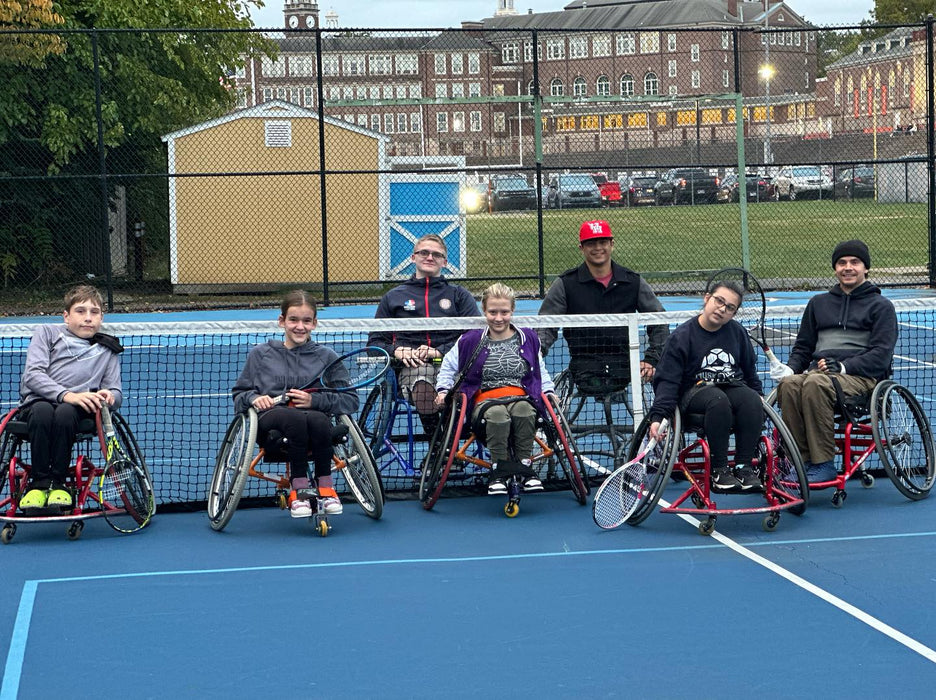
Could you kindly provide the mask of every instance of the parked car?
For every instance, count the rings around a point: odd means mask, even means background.
[[[747,202],[760,202],[768,200],[774,200],[774,188],[771,177],[754,173],[749,173],[745,175],[746,193]],[[737,175],[729,174],[722,181],[718,201],[724,201],[736,203],[740,201],[740,194],[739,179]]]
[[[658,178],[651,176],[638,176],[628,178],[624,186],[624,190],[622,194],[624,203],[628,206],[635,206],[643,204],[654,204],[655,200],[654,187]]]
[[[462,190],[460,197],[462,206],[466,213],[473,213],[486,212],[488,209],[488,183],[480,183],[467,187]]]
[[[784,166],[774,178],[773,183],[775,187],[774,196],[775,200],[784,199],[793,200],[808,197],[825,199],[832,197],[833,185],[831,179],[824,174],[820,166],[810,165],[796,165],[794,166]]]
[[[834,194],[836,199],[874,198],[876,183],[874,166],[860,165],[840,171],[834,185]]]
[[[615,181],[609,181],[605,174],[596,173],[591,176],[598,187],[603,206],[620,206],[622,203],[622,194],[620,184]]]
[[[521,175],[502,175],[491,178],[489,197],[490,212],[521,209],[535,209],[537,201],[536,189],[530,185],[526,178]]]
[[[549,208],[596,207],[601,206],[601,198],[599,190],[592,177],[587,174],[561,174],[551,176],[548,192],[548,204]]]
[[[717,197],[720,181],[718,177],[710,175],[703,168],[682,168],[667,171],[655,185],[655,200],[657,204],[667,204],[715,202]]]

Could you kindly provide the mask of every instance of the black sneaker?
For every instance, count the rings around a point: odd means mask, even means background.
[[[763,485],[753,467],[749,466],[742,466],[737,472],[736,477],[740,484],[742,491],[763,490]]]
[[[742,488],[742,484],[733,474],[728,466],[712,472],[712,489],[718,491],[729,491]]]

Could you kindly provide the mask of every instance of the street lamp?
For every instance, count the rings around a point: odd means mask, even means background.
[[[764,146],[764,160],[769,165],[773,163],[773,158],[771,144],[771,117],[770,94],[770,81],[776,72],[773,66],[768,63],[766,63],[759,67],[758,74],[765,82],[766,123],[766,138]]]

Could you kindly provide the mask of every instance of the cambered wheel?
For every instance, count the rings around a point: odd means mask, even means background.
[[[580,454],[572,437],[572,433],[563,413],[559,408],[558,397],[550,394],[547,398],[546,408],[548,415],[546,426],[547,441],[554,451],[554,455],[562,469],[576,500],[582,505],[586,505],[590,489],[587,476],[584,471]]]
[[[872,431],[878,454],[889,477],[899,491],[910,500],[919,500],[928,496],[936,477],[936,460],[931,426],[920,404],[910,391],[898,383],[889,380],[878,383],[872,395],[871,408]]]
[[[386,378],[373,388],[364,403],[357,422],[363,436],[374,453],[379,454],[384,447],[383,443],[387,432],[387,422],[391,413],[392,405],[394,399],[390,382]]]
[[[381,517],[384,503],[384,494],[381,481],[377,471],[372,452],[358,426],[351,417],[344,415],[336,419],[348,429],[345,441],[335,446],[335,459],[340,465],[341,473],[344,477],[350,491],[366,515],[377,520]]]
[[[421,473],[419,497],[425,509],[430,511],[441,494],[454,460],[466,408],[466,402],[463,395],[458,394],[444,410],[442,418],[437,425],[430,441],[429,449],[421,464]]]
[[[633,526],[640,524],[653,512],[669,479],[678,450],[682,434],[681,416],[678,410],[674,414],[665,437],[652,449],[646,454],[643,461],[646,471],[647,493],[632,515],[626,522]],[[648,437],[651,421],[646,415],[636,430],[627,453],[627,461],[634,459],[641,450]]]
[[[809,488],[799,451],[789,430],[774,407],[770,404],[769,399],[763,403],[765,425],[758,447],[758,459],[761,477],[768,492],[785,494],[789,498],[800,499],[804,502],[788,508],[794,515],[802,515],[808,506]]]
[[[16,525],[13,523],[6,523],[0,531],[0,541],[4,544],[8,544],[12,541],[16,531]]]
[[[72,541],[79,539],[83,531],[84,523],[81,521],[75,521],[69,525],[66,532],[67,538]]]
[[[235,512],[243,492],[250,466],[257,448],[256,443],[258,420],[256,409],[251,408],[246,412],[237,415],[228,427],[218,453],[208,495],[208,514],[212,530],[221,531],[228,524]]]

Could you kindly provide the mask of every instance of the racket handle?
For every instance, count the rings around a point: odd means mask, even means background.
[[[765,352],[769,362],[769,372],[771,379],[778,381],[793,374],[792,369],[787,365],[779,361],[773,351],[768,348]]]

